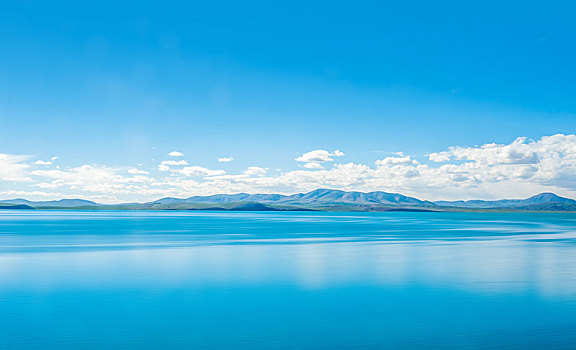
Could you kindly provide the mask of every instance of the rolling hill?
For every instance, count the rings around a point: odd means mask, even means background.
[[[576,200],[559,196],[553,193],[541,193],[525,199],[507,199],[490,201],[480,200],[456,201],[426,201],[396,193],[380,192],[364,192],[323,189],[318,189],[305,193],[299,193],[291,195],[273,194],[250,194],[246,193],[230,194],[222,194],[207,196],[196,196],[185,198],[176,198],[168,197],[145,203],[127,203],[112,205],[101,204],[81,199],[65,199],[53,201],[31,201],[24,199],[0,200],[0,209],[75,209],[98,210],[218,210],[241,211],[284,211],[307,210],[336,211],[576,211]]]
[[[561,197],[553,193],[541,193],[526,199],[510,199],[491,201],[474,200],[466,201],[437,201],[435,204],[442,207],[465,208],[484,209],[509,208],[523,208],[538,207],[543,208],[547,206],[561,208],[569,208],[576,205],[576,200]],[[550,204],[555,204],[555,206],[550,206]]]

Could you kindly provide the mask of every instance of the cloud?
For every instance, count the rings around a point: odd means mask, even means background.
[[[171,171],[170,165],[171,166],[183,166],[188,165],[188,162],[184,160],[177,161],[173,160],[164,160],[166,161],[162,161],[158,166],[158,170],[162,172],[164,172]]]
[[[22,182],[31,180],[27,176],[27,172],[30,167],[26,162],[30,157],[25,155],[0,154],[0,180],[16,182]]]
[[[348,190],[400,192],[427,199],[436,199],[524,197],[538,192],[547,191],[558,192],[565,195],[576,194],[576,135],[552,135],[533,142],[521,137],[509,144],[488,144],[472,147],[454,147],[438,153],[445,159],[456,161],[440,165],[421,164],[412,157],[399,154],[376,161],[375,167],[355,163],[337,164],[329,170],[321,169],[316,166],[302,170],[285,172],[274,176],[251,177],[232,175],[195,184],[196,191],[209,191],[214,188],[220,191],[270,192],[293,193],[324,187]],[[322,166],[316,162],[310,163]],[[315,156],[310,158],[319,159]]]
[[[174,170],[178,173],[187,176],[207,176],[224,175],[226,172],[223,170],[211,170],[203,167],[197,166],[188,166],[190,167],[185,167],[179,170]]]
[[[40,191],[26,191],[10,190],[5,191],[0,191],[0,195],[4,198],[13,198],[18,197],[33,198],[33,197],[45,199],[57,199],[66,197],[61,193],[55,193]]]
[[[325,169],[323,168],[325,167],[318,163],[307,163],[303,165],[303,168],[310,169]]]
[[[177,151],[172,151],[168,153],[168,156],[174,157],[178,157],[183,156],[185,155],[181,152]]]
[[[39,160],[36,161],[32,164],[37,165],[51,165],[60,157],[54,156],[52,157],[51,157],[49,161]]]
[[[234,158],[232,157],[220,157],[219,159],[218,157],[218,162],[230,162],[234,160]]]
[[[42,201],[51,200],[56,200],[68,198],[75,198],[89,200],[98,202],[103,203],[113,202],[117,202],[118,198],[114,196],[106,195],[90,195],[75,193],[50,192],[40,191],[28,191],[10,190],[5,191],[0,191],[0,197],[7,199],[10,198],[25,198],[31,200],[38,200]]]
[[[342,151],[336,150],[331,153],[325,150],[315,150],[305,153],[301,156],[294,159],[299,162],[312,163],[330,162],[334,160],[333,157],[341,157],[345,155]]]
[[[264,168],[252,166],[243,172],[243,174],[248,175],[262,175],[266,174],[267,170],[267,168]]]
[[[31,172],[32,176],[39,178],[43,180],[31,186],[42,188],[58,188],[114,196],[121,194],[129,194],[140,191],[145,191],[147,187],[153,180],[152,178],[137,174],[130,174],[130,169],[119,168],[115,168],[104,166],[83,165],[78,167],[62,170],[55,169],[49,170],[36,170]]]
[[[143,170],[135,169],[137,168],[133,168],[129,170],[128,171],[129,174],[138,175],[136,174],[143,175],[147,175],[150,173],[148,172]]]
[[[445,162],[449,161],[451,156],[449,152],[440,152],[436,153],[432,153],[428,155],[429,160],[433,161],[434,162]]]
[[[166,160],[161,162],[161,165],[173,166],[188,165],[188,162],[184,160],[177,161],[171,160]]]
[[[387,157],[383,159],[379,160],[378,160],[374,163],[377,165],[383,166],[390,165],[403,165],[414,164],[418,164],[418,162],[417,161],[412,159],[411,156],[405,156],[401,155],[397,157]]]
[[[164,196],[186,196],[206,194],[242,192],[257,193],[290,193],[307,191],[321,187],[347,190],[399,192],[425,199],[452,199],[524,197],[540,192],[548,191],[571,197],[576,196],[576,135],[559,134],[532,140],[521,137],[504,144],[489,143],[470,147],[458,146],[429,153],[420,163],[414,155],[397,154],[377,160],[372,164],[353,163],[337,164],[324,168],[324,163],[333,161],[335,157],[343,156],[343,152],[318,150],[307,153],[296,159],[303,164],[298,170],[268,172],[268,168],[252,166],[238,173],[227,174],[224,170],[211,169],[200,166],[190,166],[184,161],[168,160],[158,164],[159,172],[152,176],[145,169],[129,167],[116,167],[89,165],[58,169],[36,167],[28,156],[0,154],[0,180],[9,182],[4,183],[4,190],[31,192],[42,190],[52,194],[57,189],[58,193],[112,198],[152,200]]]
[[[564,152],[563,147],[571,142],[571,138],[564,135],[553,135],[555,136],[545,137],[538,141],[527,142],[527,138],[523,137],[518,138],[512,143],[508,145],[501,145],[493,143],[488,144],[478,147],[453,147],[446,153],[460,160],[468,160],[490,165],[505,164],[536,164],[539,160],[539,155],[545,157],[552,152]]]

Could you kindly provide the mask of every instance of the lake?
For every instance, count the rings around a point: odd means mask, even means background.
[[[0,349],[459,349],[576,349],[576,213],[434,213],[216,212],[4,211],[0,211]]]

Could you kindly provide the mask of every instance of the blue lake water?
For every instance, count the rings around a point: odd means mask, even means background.
[[[356,213],[128,212],[44,211],[1,211],[0,216],[0,349],[454,349],[576,349],[576,214],[476,213]]]

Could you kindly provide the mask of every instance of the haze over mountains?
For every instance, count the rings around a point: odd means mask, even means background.
[[[377,204],[400,205],[424,205],[428,202],[399,194],[383,192],[372,192],[368,193],[323,189],[319,189],[306,193],[300,193],[292,195],[268,194],[248,194],[244,193],[229,195],[197,196],[184,199],[164,198],[151,203],[171,203],[175,202],[180,203],[225,203],[247,201],[265,203],[292,204]]]
[[[320,189],[305,193],[300,193],[291,195],[271,194],[223,194],[207,196],[195,196],[183,199],[166,197],[155,201],[144,203],[128,203],[113,205],[107,205],[81,199],[65,199],[54,201],[40,201],[36,202],[23,199],[0,200],[0,209],[90,209],[139,210],[229,210],[262,211],[295,210],[348,211],[464,211],[498,210],[517,211],[576,211],[576,201],[550,193],[543,193],[524,199],[507,199],[491,201],[478,200],[460,201],[426,201],[396,193],[391,193],[376,191],[370,193],[324,189]]]
[[[92,201],[80,199],[64,199],[52,201],[31,201],[24,199],[17,198],[19,199],[5,200],[1,200],[0,203],[5,204],[26,205],[36,207],[48,206],[53,207],[77,207],[86,206],[99,205]]]

